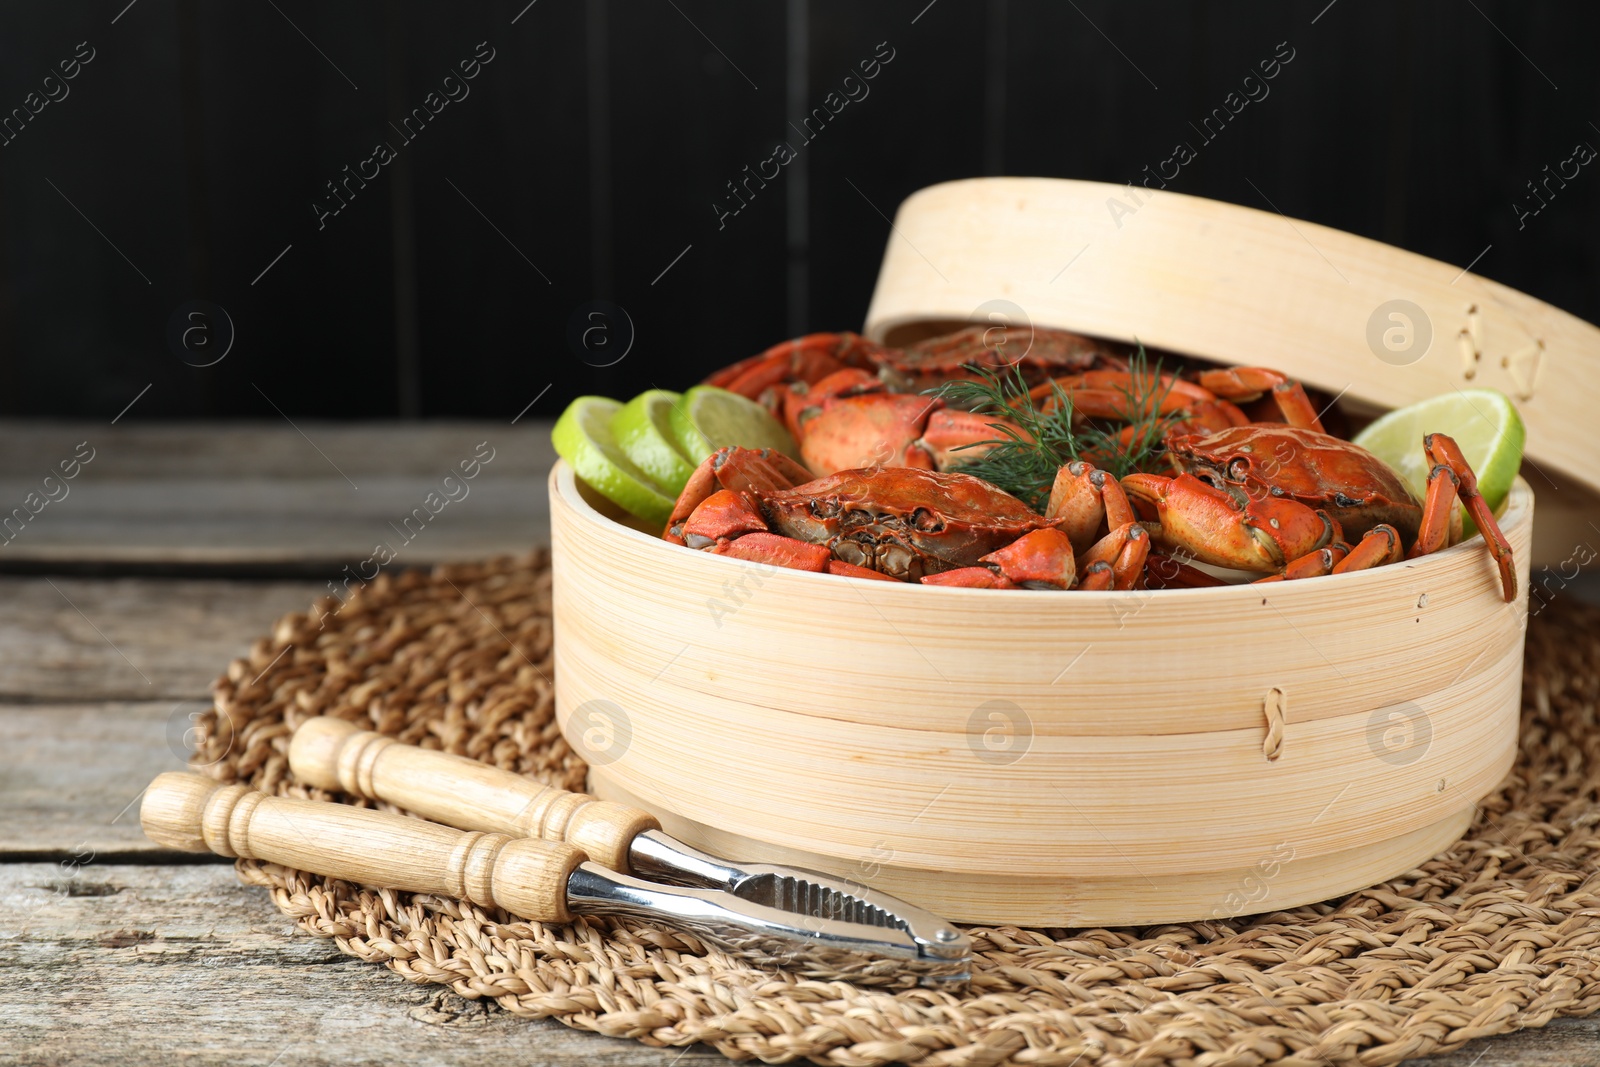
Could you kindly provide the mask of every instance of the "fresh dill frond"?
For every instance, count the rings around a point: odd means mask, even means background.
[[[986,453],[951,469],[987,480],[1040,512],[1045,509],[1058,468],[1074,460],[1085,459],[1116,477],[1153,468],[1166,432],[1178,415],[1159,413],[1172,387],[1172,378],[1162,379],[1159,359],[1152,368],[1141,345],[1129,362],[1129,381],[1119,387],[1133,420],[1088,420],[1075,410],[1071,398],[1055,380],[1050,383],[1050,402],[1037,406],[1020,371],[1013,365],[1007,373],[974,366],[977,380],[952,381],[928,392],[978,415],[1004,418],[1015,424],[995,423],[998,437],[958,448],[988,448]]]
[[[1085,433],[1096,438],[1094,450],[1103,459],[1096,463],[1120,478],[1130,473],[1151,471],[1160,452],[1167,431],[1181,416],[1177,413],[1160,414],[1172,390],[1177,376],[1163,376],[1160,359],[1151,367],[1142,344],[1129,361],[1129,382],[1119,387],[1127,402],[1127,410],[1136,414],[1125,426],[1109,429],[1092,426]]]

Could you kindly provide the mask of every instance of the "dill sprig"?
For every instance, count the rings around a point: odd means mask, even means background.
[[[1106,422],[1079,417],[1068,394],[1052,380],[1050,410],[1042,410],[1034,401],[1023,376],[1014,364],[1005,373],[974,365],[978,380],[951,381],[929,392],[978,415],[1008,419],[1016,425],[993,424],[1001,436],[956,449],[988,447],[987,453],[951,468],[984,479],[1043,512],[1056,474],[1061,465],[1084,458],[1117,478],[1154,467],[1166,430],[1178,416],[1157,414],[1172,388],[1172,380],[1162,378],[1159,359],[1152,368],[1141,345],[1129,362],[1129,381],[1118,388],[1126,398],[1128,410],[1138,416],[1130,423]],[[1130,424],[1134,430],[1125,444],[1119,436]]]

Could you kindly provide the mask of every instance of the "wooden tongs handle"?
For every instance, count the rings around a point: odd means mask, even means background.
[[[660,827],[654,817],[641,810],[552,787],[469,758],[408,745],[340,719],[319,716],[300,724],[290,743],[290,766],[295,777],[318,788],[386,801],[431,820],[460,828],[536,838],[573,845],[601,865],[622,873],[633,873],[628,852],[636,835]]]
[[[568,922],[568,879],[586,857],[580,850],[561,843],[493,833],[467,832],[400,815],[332,803],[271,796],[242,785],[226,785],[188,771],[160,774],[145,791],[140,818],[146,835],[158,843],[186,851],[258,859],[365,885],[450,896],[538,921]]]

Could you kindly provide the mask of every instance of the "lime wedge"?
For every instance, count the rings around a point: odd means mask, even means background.
[[[1355,443],[1369,450],[1400,473],[1420,499],[1424,498],[1430,467],[1423,448],[1423,436],[1440,431],[1455,440],[1476,475],[1480,492],[1492,511],[1498,510],[1508,495],[1520,467],[1525,437],[1525,427],[1511,399],[1494,389],[1469,389],[1443,394],[1394,411],[1373,422],[1354,438]],[[1464,527],[1465,536],[1477,531],[1469,516]]]
[[[670,411],[683,399],[679,393],[656,389],[641,393],[622,407],[611,422],[611,431],[617,443],[632,462],[658,485],[674,496],[680,493],[695,467],[679,449],[670,426]]]
[[[572,466],[577,476],[601,494],[631,514],[650,523],[664,527],[674,504],[674,499],[666,495],[653,480],[629,459],[612,435],[611,422],[623,406],[618,401],[600,396],[583,396],[574,400],[561,415],[552,431],[552,442],[558,454]]]
[[[798,460],[798,447],[786,428],[759,403],[718,387],[701,385],[689,389],[671,411],[670,419],[673,435],[682,452],[697,464],[720,447],[772,448]]]

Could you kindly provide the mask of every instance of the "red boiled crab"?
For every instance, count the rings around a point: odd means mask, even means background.
[[[1460,537],[1458,501],[1469,509],[1499,570],[1505,601],[1515,600],[1517,582],[1511,548],[1478,490],[1474,474],[1455,442],[1445,434],[1427,434],[1422,444],[1432,464],[1425,501],[1419,502],[1394,470],[1358,445],[1306,427],[1255,424],[1206,433],[1174,433],[1166,439],[1167,454],[1178,472],[1174,477],[1131,473],[1121,483],[1143,517],[1160,523],[1150,531],[1160,547],[1213,565],[1271,574],[1269,581],[1359,570],[1438,551]]]
[[[1469,465],[1449,436],[1431,433],[1422,444],[1432,464],[1425,500],[1419,502],[1395,471],[1353,443],[1327,435],[1301,384],[1265,367],[1238,367],[1146,379],[1074,335],[1041,330],[1051,341],[1025,369],[1030,378],[1076,363],[1075,373],[1036,385],[1031,398],[1048,411],[1061,391],[1086,418],[1129,421],[1126,439],[1155,416],[1173,417],[1163,441],[1174,475],[1132,474],[1119,483],[1083,462],[1059,470],[1046,515],[1039,517],[1008,495],[980,482],[1006,504],[948,474],[932,477],[923,472],[982,455],[971,446],[1021,431],[1007,420],[950,409],[936,398],[890,392],[885,382],[922,383],[965,376],[1009,343],[1007,331],[976,327],[898,353],[853,335],[815,335],[780,345],[710,379],[764,398],[793,428],[810,473],[784,457],[735,455],[707,460],[680,497],[667,538],[720,552],[795,566],[952,584],[1069,587],[1059,577],[1075,571],[1083,588],[1217,584],[1217,580],[1182,559],[1270,575],[1265,581],[1347,572],[1436,551],[1460,538],[1458,501],[1469,509],[1499,569],[1506,601],[1515,599],[1516,579],[1511,549],[1482,498]],[[1047,529],[1066,534],[1075,561],[1063,566],[1061,551],[1040,534]],[[995,538],[1020,546],[1002,555]],[[997,524],[986,523],[988,507],[999,508]],[[811,472],[838,476],[809,481]]]
[[[1432,465],[1425,502],[1419,502],[1397,472],[1358,445],[1327,434],[1300,383],[1268,368],[1242,367],[1200,371],[1193,382],[1165,375],[1146,389],[1129,372],[1090,371],[1035,388],[1031,395],[1048,407],[1058,391],[1067,394],[1076,410],[1093,417],[1133,421],[1159,415],[1176,416],[1164,435],[1165,456],[1177,475],[1131,474],[1121,484],[1150,526],[1159,550],[1150,555],[1152,584],[1206,584],[1214,580],[1172,558],[1184,556],[1218,566],[1270,574],[1269,581],[1352,571],[1437,551],[1460,538],[1458,500],[1472,514],[1499,569],[1505,600],[1515,600],[1516,576],[1510,548],[1478,490],[1474,474],[1455,442],[1444,434],[1428,434],[1422,443]],[[1239,404],[1252,404],[1258,414],[1278,415],[1283,423],[1252,422]],[[1133,398],[1147,397],[1140,411]]]
[[[724,447],[701,464],[678,499],[663,538],[696,549],[774,565],[854,576],[986,588],[1132,588],[1140,577],[1150,540],[1114,481],[1084,469],[1061,471],[1048,515],[1041,515],[984,480],[961,474],[888,467],[842,471],[817,479],[779,453]],[[1080,559],[1074,548],[1074,535],[1086,547]],[[1098,537],[1100,525],[1116,525]]]

